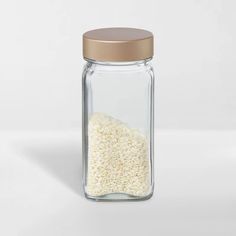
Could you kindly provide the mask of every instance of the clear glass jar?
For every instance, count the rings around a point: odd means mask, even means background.
[[[153,155],[154,111],[154,76],[151,61],[151,57],[141,60],[131,61],[99,61],[85,57],[87,62],[84,68],[83,75],[83,179],[83,183],[85,196],[90,199],[111,201],[120,200],[143,200],[148,199],[152,196],[154,184],[153,171]]]

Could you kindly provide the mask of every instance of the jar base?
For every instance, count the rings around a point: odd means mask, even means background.
[[[90,200],[97,201],[111,201],[109,202],[118,201],[144,201],[149,199],[153,196],[153,192],[150,193],[150,194],[143,196],[134,196],[123,193],[112,193],[100,196],[92,196],[85,193],[85,197]]]

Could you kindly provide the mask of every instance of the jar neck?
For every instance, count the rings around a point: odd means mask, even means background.
[[[88,63],[97,64],[105,66],[107,65],[112,66],[128,66],[132,65],[145,64],[151,61],[152,59],[153,58],[148,58],[143,60],[133,61],[127,61],[115,62],[107,61],[109,62],[103,61],[98,61],[86,58],[84,58]]]

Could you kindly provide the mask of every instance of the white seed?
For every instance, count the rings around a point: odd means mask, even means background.
[[[94,113],[89,121],[88,132],[88,160],[87,183],[86,190],[89,195],[94,196],[99,196],[111,193],[124,193],[136,196],[144,196],[148,193],[150,185],[150,166],[148,154],[148,143],[146,137],[138,131],[130,128],[120,121],[102,113]]]

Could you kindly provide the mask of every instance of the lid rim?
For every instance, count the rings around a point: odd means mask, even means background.
[[[136,62],[140,61],[144,61],[153,59],[153,56],[146,58],[144,58],[136,60],[131,60],[127,61],[129,60],[122,61],[118,61],[110,60],[111,61],[103,60],[97,60],[90,58],[86,58],[88,57],[83,56],[83,59],[87,61],[96,62],[104,62],[102,63],[109,62],[113,62],[111,63],[115,62],[114,63],[118,62],[116,63],[125,62],[133,62],[138,61]]]

